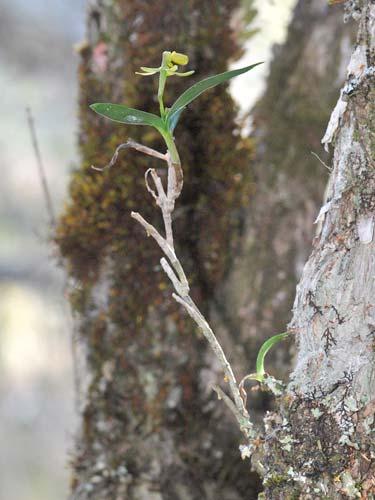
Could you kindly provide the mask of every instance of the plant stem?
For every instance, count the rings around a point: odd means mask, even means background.
[[[172,163],[181,165],[180,157],[179,156],[174,140],[172,136],[169,132],[163,132],[162,134],[168,149],[168,151],[170,155]]]
[[[165,110],[163,100],[164,91],[166,82],[167,75],[165,70],[161,69],[160,72],[159,77],[158,98],[160,108],[160,112],[161,118],[163,118],[165,114]]]
[[[167,77],[167,73],[166,71],[168,67],[167,54],[169,53],[165,51],[164,53],[163,51],[162,62],[159,77],[158,98],[160,108],[160,112],[161,118],[164,118],[165,114],[165,110],[163,100],[163,98],[165,87]]]

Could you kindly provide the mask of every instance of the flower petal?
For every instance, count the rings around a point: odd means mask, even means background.
[[[170,76],[174,75],[178,69],[178,66],[177,65],[173,65],[173,66],[166,70],[167,75]]]
[[[143,76],[151,76],[157,73],[157,71],[153,71],[155,72],[144,72],[146,73],[139,72],[135,72],[135,74]]]
[[[175,72],[174,75],[181,77],[186,77],[191,75],[195,73],[195,71],[193,70],[190,71],[181,73],[182,72]]]
[[[160,67],[156,68],[146,67],[141,67],[141,70],[145,71],[143,72],[151,73],[151,72],[155,73],[159,71],[160,69]]]

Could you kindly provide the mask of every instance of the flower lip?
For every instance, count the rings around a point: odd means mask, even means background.
[[[189,57],[187,55],[173,51],[170,55],[170,61],[175,64],[180,65],[187,65],[189,61]]]

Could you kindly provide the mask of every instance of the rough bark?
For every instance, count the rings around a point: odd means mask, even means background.
[[[242,370],[253,371],[256,353],[264,340],[272,335],[285,331],[287,324],[290,320],[296,285],[311,248],[314,215],[321,203],[329,172],[310,152],[315,152],[329,164],[329,159],[322,154],[320,141],[345,76],[345,70],[354,38],[353,23],[343,24],[341,7],[329,7],[326,0],[300,0],[295,9],[284,46],[276,47],[264,95],[253,111],[256,154],[252,166],[254,187],[249,206],[246,210],[244,233],[239,251],[236,255],[224,288],[219,290],[216,298],[220,311],[215,316],[217,323],[230,332],[231,339],[235,338]],[[270,352],[267,365],[275,376],[285,378],[290,367],[289,342]]]
[[[95,101],[125,102],[134,108],[156,110],[154,81],[134,76],[140,65],[157,66],[163,49],[175,50],[189,54],[192,68],[198,69],[197,78],[222,71],[241,53],[230,25],[233,13],[240,5],[238,0],[172,2],[168,0],[145,2],[141,0],[91,1],[88,19],[88,42],[81,45],[80,88],[80,146],[83,165],[73,173],[69,201],[59,225],[57,240],[74,284],[70,296],[79,326],[78,343],[84,355],[86,380],[81,383],[81,426],[73,456],[72,498],[155,500],[162,499],[240,499],[246,494],[255,496],[258,486],[246,463],[241,461],[238,451],[239,433],[230,416],[211,391],[211,383],[222,382],[223,375],[208,354],[204,340],[170,298],[171,289],[159,265],[160,251],[129,216],[137,208],[156,228],[161,226],[157,210],[149,202],[143,183],[143,173],[148,166],[159,169],[160,163],[126,151],[112,170],[102,173],[92,170],[90,165],[105,166],[116,147],[130,135],[139,142],[163,151],[163,145],[150,129],[138,127],[130,129],[104,121],[89,111],[88,105]],[[193,296],[207,312],[215,288],[223,281],[241,224],[241,207],[247,202],[250,183],[248,164],[251,151],[248,141],[242,140],[235,124],[236,110],[225,86],[204,95],[186,111],[176,131],[187,186],[176,211],[176,242],[193,287]],[[168,87],[167,103],[195,80],[179,79]]]
[[[72,174],[71,199],[59,226],[58,241],[74,282],[70,298],[79,323],[79,344],[83,348],[88,378],[82,385],[82,426],[72,458],[73,471],[72,498],[187,499],[256,498],[257,484],[246,463],[238,458],[238,433],[227,411],[211,396],[209,386],[222,378],[205,345],[168,299],[170,290],[161,273],[150,270],[150,262],[158,263],[159,253],[152,243],[145,244],[143,234],[127,216],[131,209],[147,206],[139,170],[151,165],[141,158],[127,155],[109,173],[99,174],[90,169],[91,163],[103,167],[118,144],[125,141],[128,131],[99,120],[88,112],[88,104],[101,99],[153,110],[151,81],[134,81],[133,72],[141,65],[156,65],[161,51],[167,47],[189,53],[193,67],[204,68],[199,77],[226,69],[228,61],[240,54],[229,27],[232,11],[239,5],[235,0],[215,3],[203,1],[178,4],[163,0],[151,6],[143,1],[115,0],[93,3],[88,18],[88,42],[81,47],[82,61],[80,71],[80,144],[83,166]],[[338,13],[313,6],[324,2],[300,0],[285,49],[279,53],[271,72],[269,89],[256,114],[260,138],[255,182],[251,183],[248,166],[249,142],[240,140],[234,125],[235,110],[226,90],[219,89],[191,107],[177,131],[187,182],[179,212],[176,238],[194,285],[194,295],[218,326],[222,341],[243,374],[253,370],[254,345],[285,325],[298,266],[309,247],[309,229],[303,229],[303,213],[313,212],[310,196],[304,189],[305,177],[314,189],[313,202],[317,205],[323,184],[317,160],[311,159],[313,174],[307,169],[300,172],[294,168],[307,160],[310,148],[314,150],[334,94],[326,89],[338,84],[338,70],[350,36],[338,22]],[[149,130],[131,132],[131,137],[157,148],[162,146]],[[315,64],[306,64],[307,56],[312,58],[321,36],[326,42],[318,72]],[[290,247],[285,235],[289,224],[299,225]],[[311,146],[301,149],[299,131],[307,129]],[[249,217],[241,249],[238,243],[244,219]],[[286,273],[273,288],[274,268]],[[275,227],[273,215],[274,210],[284,222]],[[230,266],[233,255],[239,255],[233,273]],[[314,93],[304,85],[315,78]],[[293,222],[292,211],[298,207],[298,224]],[[156,19],[168,34],[155,30]],[[157,225],[154,212],[144,214]],[[294,183],[285,181],[292,171]],[[286,128],[279,115],[288,117]],[[177,82],[173,95],[182,90]],[[293,108],[293,94],[299,105]]]
[[[359,22],[357,42],[348,67],[347,78],[338,102],[332,114],[323,142],[334,145],[333,163],[325,201],[318,218],[319,225],[312,252],[298,286],[290,329],[296,336],[298,350],[296,364],[286,396],[282,398],[278,412],[266,417],[266,439],[260,460],[265,474],[265,498],[324,498],[335,499],[358,498],[375,498],[374,398],[375,391],[374,368],[375,284],[375,247],[374,238],[375,204],[375,4],[372,0],[346,2],[347,15],[353,15]]]

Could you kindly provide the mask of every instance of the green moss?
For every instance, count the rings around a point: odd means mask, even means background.
[[[263,485],[269,487],[273,486],[272,487],[278,486],[285,483],[290,482],[290,478],[291,477],[280,474],[275,473],[267,477]]]

